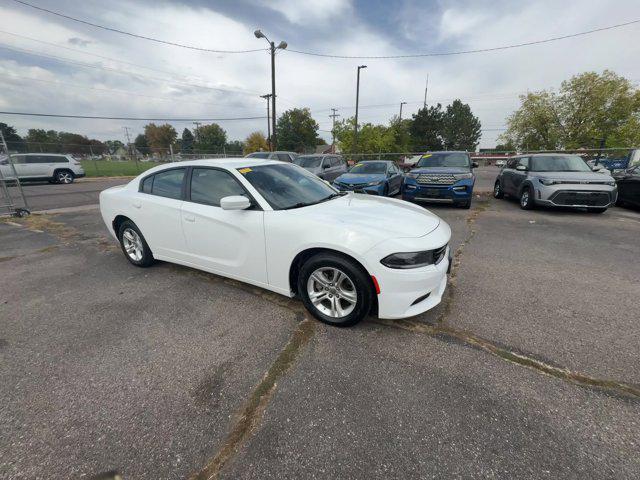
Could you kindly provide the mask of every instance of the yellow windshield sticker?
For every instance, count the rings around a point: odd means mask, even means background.
[[[432,154],[426,154],[421,157],[422,158],[428,158],[432,156]]]
[[[241,174],[245,174],[250,172],[252,171],[251,168],[243,168],[238,170]]]

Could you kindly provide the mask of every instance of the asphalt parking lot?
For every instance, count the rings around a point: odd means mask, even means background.
[[[521,211],[516,202],[479,195],[470,210],[428,206],[452,226],[455,265],[445,299],[439,307],[416,318],[393,322],[371,318],[350,329],[337,329],[309,320],[300,302],[184,267],[160,263],[148,269],[133,268],[110,238],[95,208],[0,223],[2,290],[0,294],[0,478],[112,478],[116,472],[125,479],[222,478],[640,478],[640,305],[640,262],[636,261],[640,212],[614,208],[601,215],[563,211]],[[491,189],[496,170],[480,169],[478,191]],[[49,201],[48,208],[71,207],[76,200]]]

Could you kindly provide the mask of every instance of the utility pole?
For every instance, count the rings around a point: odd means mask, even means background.
[[[194,130],[195,130],[195,137],[196,141],[199,141],[199,130],[201,123],[202,122],[197,121],[191,122],[196,126]]]
[[[270,108],[269,103],[270,99],[272,96],[272,94],[266,94],[261,96],[261,98],[263,98],[267,100],[267,120],[268,134],[267,138],[269,146],[269,151],[273,151],[271,139],[271,135],[270,116]]]
[[[401,102],[400,105],[399,119],[401,122],[402,118],[402,115],[403,105],[407,104],[407,102]]]
[[[428,84],[429,76],[427,73],[426,82],[424,98],[424,108],[426,108],[427,104],[427,100]]]
[[[277,150],[276,118],[276,94],[275,71],[275,58],[276,50],[281,49],[286,49],[288,44],[284,41],[281,41],[277,47],[274,42],[269,40],[263,32],[259,29],[254,32],[255,38],[264,38],[269,43],[271,59],[271,71],[272,89],[271,96],[272,106],[271,110],[272,124],[272,142],[271,142],[273,150]]]
[[[367,65],[361,65],[357,67],[357,83],[356,98],[355,121],[354,135],[353,150],[354,155],[357,151],[357,147],[358,127],[358,115],[359,95],[360,73],[361,69],[367,68]]]
[[[333,114],[328,116],[333,119],[332,120],[332,153],[335,153],[335,125],[336,117],[341,116],[335,112],[338,110],[335,108],[331,108]]]
[[[136,170],[140,173],[140,169],[139,168],[137,155],[134,156],[133,154],[131,140],[130,141],[129,127],[124,126],[126,127],[123,127],[127,140],[128,150],[130,158],[130,160],[133,158],[135,162],[136,166]]]

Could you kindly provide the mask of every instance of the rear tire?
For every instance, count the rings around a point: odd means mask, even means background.
[[[493,194],[494,198],[499,199],[505,198],[504,197],[504,193],[501,184],[499,180],[496,180],[494,187]]]
[[[524,210],[530,210],[534,208],[534,202],[533,193],[531,187],[526,186],[522,191],[520,198],[520,207]]]
[[[134,265],[140,267],[150,267],[154,262],[154,257],[144,237],[136,225],[131,220],[125,220],[120,226],[118,232],[118,238],[120,242],[121,248],[127,260]]]
[[[471,205],[471,200],[469,200],[465,202],[459,204],[460,207],[464,209],[470,209]]]
[[[74,173],[69,170],[58,170],[54,175],[55,182],[61,184],[72,184],[75,178]]]
[[[371,280],[362,267],[349,257],[327,252],[316,254],[305,262],[300,269],[297,285],[298,291],[303,303],[308,311],[316,318],[322,322],[337,327],[347,327],[355,325],[368,315],[373,305],[374,292]]]

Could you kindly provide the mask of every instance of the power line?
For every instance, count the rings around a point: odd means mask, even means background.
[[[257,52],[266,51],[267,49],[231,50],[219,50],[200,47],[172,42],[128,32],[110,27],[90,22],[67,15],[34,5],[21,0],[12,0],[15,2],[31,8],[73,21],[93,27],[128,36],[167,45],[188,49],[212,53],[235,54]]]
[[[263,116],[245,117],[219,118],[173,118],[169,117],[151,118],[129,117],[90,116],[82,115],[51,114],[45,113],[17,112],[0,111],[0,114],[8,115],[25,116],[50,117],[63,118],[89,119],[100,120],[117,120],[140,121],[159,121],[182,122],[190,122],[199,121],[203,122],[222,121],[256,120],[267,118]]]
[[[448,56],[489,52],[504,50],[548,43],[561,40],[578,37],[640,23],[640,19],[636,19],[631,21],[599,28],[567,35],[558,36],[545,39],[502,46],[488,48],[447,52],[440,52],[392,55],[342,55],[328,54],[291,49],[287,49],[286,52],[312,56],[343,59],[385,59],[408,58]]]

